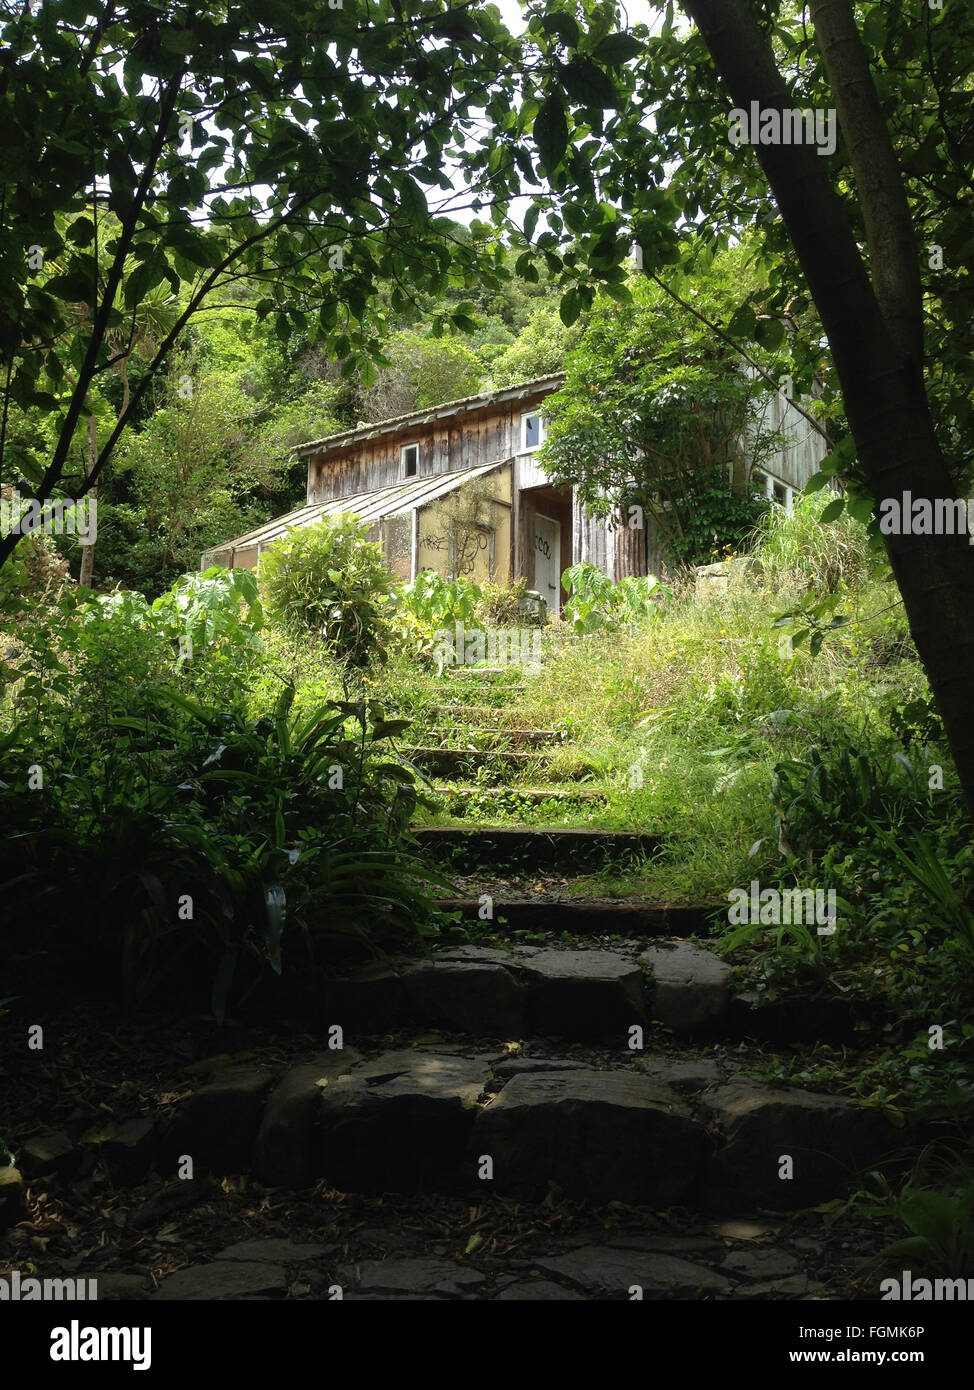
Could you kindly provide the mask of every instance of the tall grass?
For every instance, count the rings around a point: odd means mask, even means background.
[[[752,552],[762,565],[747,583],[720,597],[698,597],[690,575],[677,585],[660,618],[638,620],[620,630],[578,637],[556,620],[545,631],[542,670],[517,674],[507,695],[473,684],[469,702],[502,704],[504,726],[562,730],[567,743],[551,751],[545,771],[532,767],[507,779],[513,788],[582,785],[600,792],[604,800],[531,808],[512,799],[506,810],[485,798],[469,810],[464,821],[571,824],[665,831],[667,855],[626,878],[629,892],[671,897],[710,898],[770,867],[777,855],[770,792],[777,761],[801,757],[811,744],[830,738],[891,742],[889,715],[904,700],[929,692],[909,637],[903,612],[861,525],[847,516],[823,527],[819,515],[828,498],[814,495],[799,500],[790,514],[774,508],[756,534]],[[439,702],[463,703],[465,682],[448,685],[405,650],[375,679],[374,694],[418,718],[416,743],[424,721],[443,725],[431,712]],[[850,622],[830,636],[815,658],[803,647],[784,649],[775,618],[808,591],[835,594]],[[758,839],[765,842],[755,858],[748,855]],[[463,720],[454,720],[461,743]]]

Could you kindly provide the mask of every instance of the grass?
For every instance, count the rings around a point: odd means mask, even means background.
[[[544,631],[544,661],[539,672],[512,671],[492,681],[439,677],[402,654],[376,677],[372,692],[418,722],[403,742],[421,746],[424,728],[450,723],[449,746],[486,746],[482,726],[561,730],[565,742],[538,750],[538,759],[501,775],[504,795],[487,795],[480,789],[499,782],[488,766],[478,779],[464,773],[463,783],[480,782],[477,790],[438,796],[423,824],[450,824],[459,805],[457,823],[553,825],[653,831],[667,835],[667,852],[644,869],[598,876],[601,892],[692,901],[723,897],[729,887],[771,870],[778,860],[769,795],[776,765],[836,730],[851,738],[890,737],[888,714],[898,701],[927,693],[926,679],[910,644],[905,621],[867,546],[864,529],[848,517],[826,528],[816,520],[821,503],[814,496],[799,504],[791,518],[775,511],[754,544],[763,571],[755,585],[703,603],[684,582],[657,620],[644,620],[622,631],[579,638],[557,621]],[[774,618],[794,605],[814,584],[831,593],[849,620],[812,658],[805,645],[786,653]],[[595,792],[598,799],[523,801],[519,791],[544,788]],[[443,704],[472,707],[469,723],[455,712],[447,722],[435,711]]]

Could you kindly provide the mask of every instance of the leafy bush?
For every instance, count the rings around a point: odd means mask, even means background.
[[[261,649],[257,632],[264,624],[256,577],[248,570],[213,567],[201,574],[186,574],[177,579],[169,590],[148,604],[137,591],[121,590],[105,596],[97,596],[82,619],[85,625],[100,623],[105,617],[146,627],[173,644],[177,661],[191,660],[195,651],[224,642]]]
[[[338,659],[357,669],[385,659],[388,628],[384,613],[393,584],[379,543],[366,540],[370,527],[351,514],[341,514],[291,532],[261,556],[258,575],[268,613],[291,631],[305,630],[318,635]]]
[[[873,817],[899,825],[922,820],[921,807],[930,805],[929,792],[922,785],[915,766],[901,753],[880,753],[868,748],[858,749],[841,739],[811,747],[805,757],[778,762],[771,791],[782,852],[809,861],[828,846],[840,843],[860,844],[872,826]]]
[[[587,635],[597,631],[613,629],[646,616],[659,615],[658,599],[670,596],[670,590],[654,576],[629,577],[615,583],[590,562],[578,562],[563,573],[562,582],[571,593],[562,613],[577,635]]]
[[[421,571],[411,583],[403,585],[396,594],[397,611],[411,615],[423,627],[435,629],[454,625],[457,621],[468,622],[473,619],[484,592],[480,586],[461,578],[448,581],[433,571]]]
[[[969,1278],[974,1276],[974,1184],[968,1171],[960,1170],[958,1184],[951,1190],[933,1190],[908,1186],[892,1204],[892,1213],[912,1234],[884,1249],[881,1258],[892,1268],[902,1268],[905,1263],[918,1276]]]
[[[25,914],[44,924],[34,942],[54,955],[63,974],[92,975],[116,969],[124,996],[140,1002],[180,984],[191,999],[209,978],[213,1011],[222,1019],[231,998],[251,991],[269,971],[281,975],[287,954],[293,972],[339,957],[408,942],[424,931],[431,908],[426,890],[436,877],[402,842],[417,799],[412,772],[386,755],[385,740],[402,728],[373,704],[331,704],[299,717],[292,712],[293,689],[286,688],[271,714],[255,720],[201,706],[169,688],[151,691],[145,715],[112,718],[112,750],[91,759],[90,749],[75,745],[47,753],[42,787],[30,789],[28,771],[34,755],[29,731],[16,727],[3,739],[0,804],[5,824],[21,827],[0,847],[0,893],[16,895],[22,913],[7,928],[16,939]]]

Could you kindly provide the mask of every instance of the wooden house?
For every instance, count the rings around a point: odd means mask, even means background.
[[[354,513],[372,524],[371,535],[381,541],[392,572],[407,581],[423,570],[503,584],[520,577],[558,613],[566,597],[560,581],[564,569],[578,561],[591,561],[612,579],[658,571],[665,561],[651,522],[641,529],[588,516],[571,486],[554,486],[537,462],[537,451],[544,437],[543,402],[565,379],[556,374],[349,430],[297,447],[295,455],[308,461],[307,505],[204,553],[201,564],[254,567],[262,551],[290,530],[339,512]],[[782,396],[771,396],[767,407],[778,416],[772,424],[794,442],[764,469],[759,486],[786,506],[815,470],[824,452],[820,438]]]

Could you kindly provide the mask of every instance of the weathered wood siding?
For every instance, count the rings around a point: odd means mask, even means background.
[[[401,448],[407,444],[419,445],[418,476],[435,475],[516,457],[520,451],[522,414],[535,409],[550,390],[535,395],[493,404],[426,424],[416,423],[372,439],[352,441],[339,450],[309,456],[307,502],[314,503],[390,486],[402,480]]]
[[[646,574],[646,539],[644,530],[621,525],[611,531],[605,520],[588,516],[575,494],[573,498],[573,538],[572,551],[574,560],[593,563],[611,579],[616,580],[631,576],[640,576]]]
[[[761,414],[761,426],[767,430],[778,432],[794,442],[762,462],[756,462],[755,466],[796,490],[803,489],[813,474],[817,472],[827,451],[826,442],[803,415],[779,392],[769,391]]]

